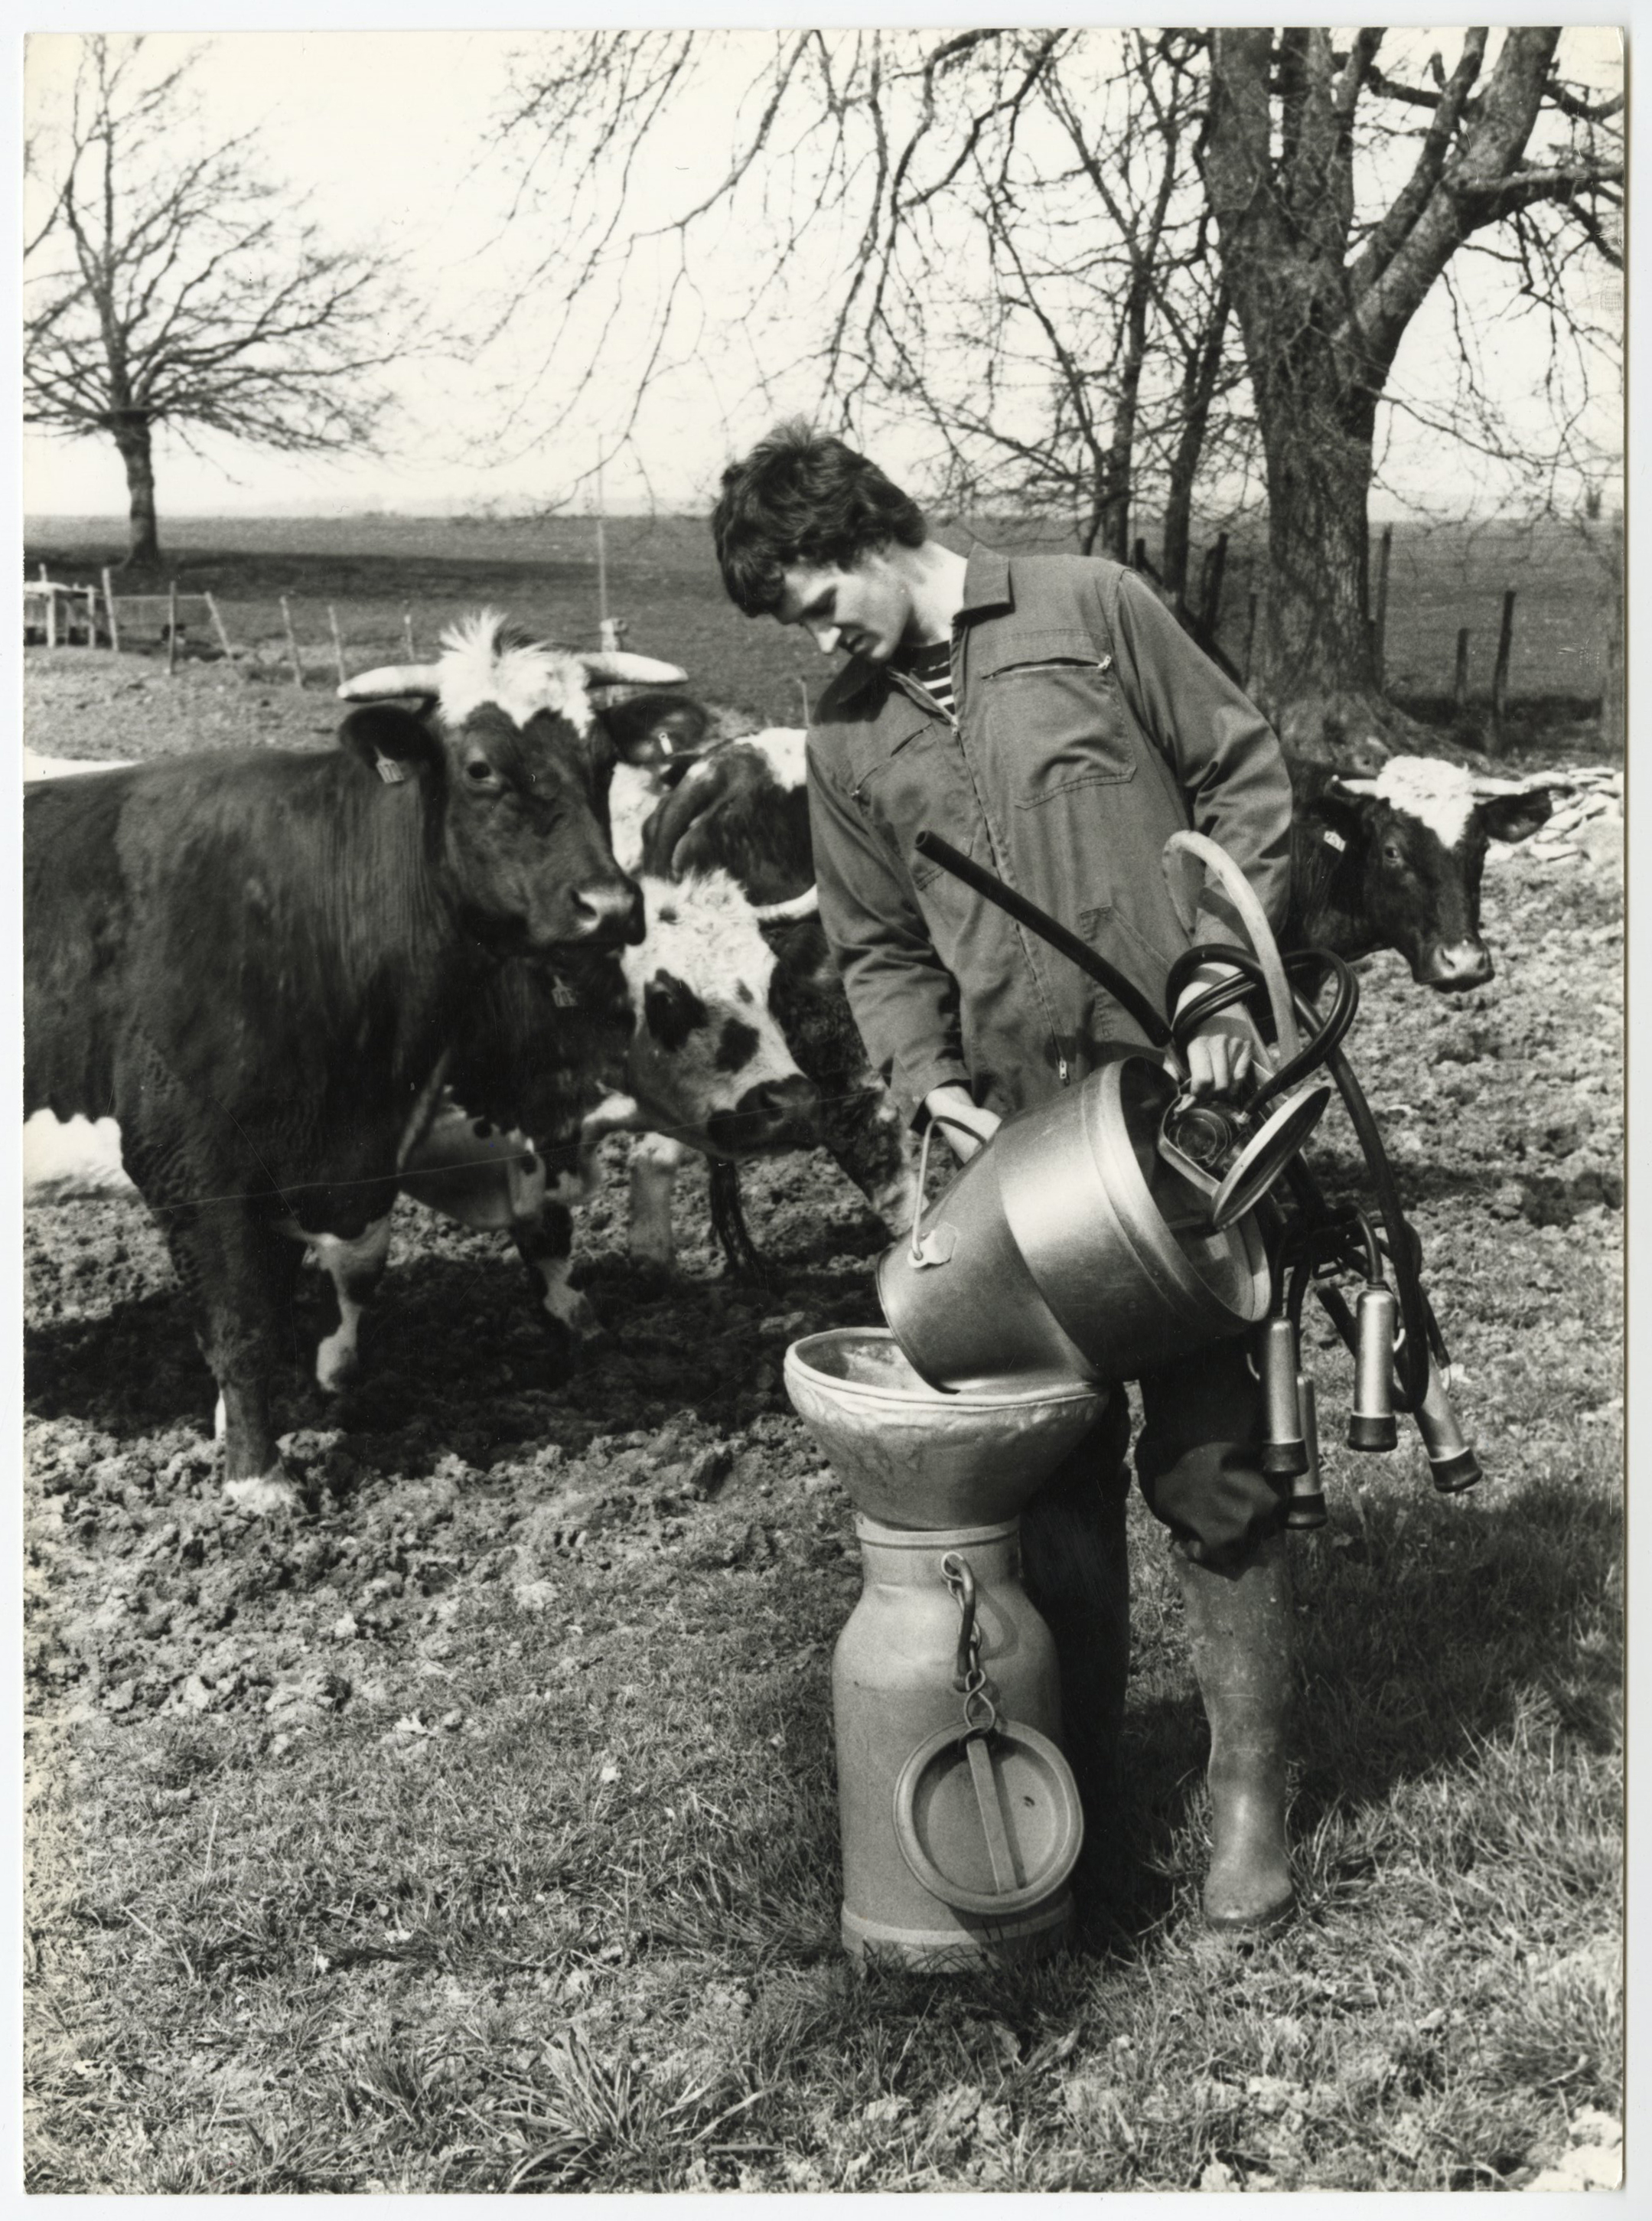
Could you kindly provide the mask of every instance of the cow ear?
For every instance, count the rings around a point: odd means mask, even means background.
[[[1553,808],[1550,789],[1541,787],[1523,793],[1483,798],[1478,805],[1489,837],[1509,844],[1524,841],[1539,830],[1550,816]]]
[[[622,761],[648,766],[695,753],[704,741],[710,721],[708,713],[698,704],[673,695],[647,693],[604,706],[601,716]]]
[[[427,723],[404,707],[386,703],[374,703],[354,710],[345,718],[339,733],[340,745],[356,754],[387,784],[400,784],[408,778],[440,766],[445,758],[441,741]]]
[[[1324,845],[1346,854],[1363,845],[1369,814],[1364,798],[1331,784],[1317,797],[1307,814]]]

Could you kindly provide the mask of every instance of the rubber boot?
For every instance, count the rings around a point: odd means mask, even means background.
[[[1091,1836],[1097,1838],[1116,1812],[1118,1755],[1129,1654],[1126,1488],[1099,1482],[1093,1461],[1073,1468],[1064,1465],[1022,1512],[1023,1586],[1054,1638],[1061,1687],[1062,1747],[1074,1774]]]
[[[1176,1552],[1195,1668],[1211,1731],[1209,1774],[1213,1849],[1203,1899],[1205,1921],[1218,1930],[1256,1930],[1283,1921],[1292,1909],[1293,1888],[1286,1836],[1286,1725],[1290,1692],[1292,1602],[1286,1536],[1278,1532],[1256,1545],[1238,1563],[1221,1567],[1198,1564]]]

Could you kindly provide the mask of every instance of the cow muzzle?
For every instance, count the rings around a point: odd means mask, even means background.
[[[820,1138],[821,1099],[815,1084],[802,1075],[761,1083],[745,1092],[733,1109],[714,1110],[706,1121],[707,1136],[716,1152],[734,1158],[761,1152],[814,1146]]]
[[[1482,942],[1471,938],[1450,944],[1437,944],[1425,953],[1412,969],[1417,982],[1442,992],[1460,992],[1487,984],[1493,975],[1493,962]]]
[[[626,878],[577,889],[571,900],[574,923],[571,940],[582,946],[614,947],[621,944],[639,945],[645,936],[645,917],[641,888]]]

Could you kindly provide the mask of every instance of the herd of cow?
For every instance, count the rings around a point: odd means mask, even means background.
[[[487,612],[444,635],[441,660],[354,679],[336,749],[232,751],[105,766],[32,760],[25,802],[25,1117],[116,1121],[122,1163],[164,1231],[217,1386],[228,1492],[254,1511],[292,1505],[271,1422],[271,1383],[290,1336],[292,1279],[307,1243],[332,1275],[341,1320],[316,1354],[322,1386],[340,1389],[356,1369],[360,1317],[385,1271],[397,1193],[515,1238],[554,1334],[576,1343],[598,1324],[571,1279],[573,1207],[592,1192],[602,1139],[631,1131],[631,1254],[669,1265],[671,1180],[686,1149],[723,1166],[785,1148],[826,1147],[893,1233],[911,1222],[917,1152],[859,1042],[813,902],[802,734],[784,729],[723,740],[673,666],[633,656],[576,654],[529,641]],[[1361,781],[1297,766],[1290,937],[1352,957],[1394,948],[1422,985],[1457,991],[1492,976],[1479,928],[1479,885],[1488,840],[1523,840],[1549,816],[1548,786],[1475,780],[1454,765],[1410,756]]]

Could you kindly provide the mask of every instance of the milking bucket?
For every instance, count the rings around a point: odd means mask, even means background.
[[[1060,1946],[1072,1920],[1069,1877],[1081,1846],[1082,1817],[1075,1786],[1060,1750],[1060,1691],[1052,1636],[1021,1586],[1018,1522],[930,1531],[892,1527],[857,1514],[866,1585],[834,1652],[832,1683],[843,1868],[842,1937],[851,1956],[880,1955],[939,1972],[988,1959],[1034,1958]]]
[[[1097,1382],[1138,1378],[1196,1348],[1238,1334],[1267,1316],[1270,1286],[1265,1246],[1253,1215],[1214,1231],[1206,1200],[1158,1151],[1158,1132],[1177,1087],[1154,1057],[1135,1054],[1111,1061],[1053,1100],[1007,1119],[879,1262],[876,1282],[885,1317],[903,1351],[923,1379],[939,1388],[966,1389],[1042,1367]]]

